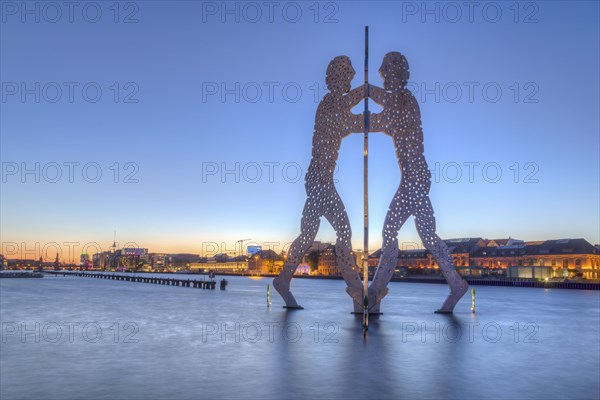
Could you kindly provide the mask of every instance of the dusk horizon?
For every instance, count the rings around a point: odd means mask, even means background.
[[[172,247],[150,246],[143,242],[132,240],[122,240],[110,238],[106,240],[77,241],[73,240],[61,242],[56,241],[28,243],[5,241],[2,255],[7,259],[39,261],[40,257],[46,262],[55,261],[57,254],[61,263],[74,265],[79,264],[80,256],[86,254],[90,256],[104,252],[111,251],[114,243],[116,249],[131,249],[146,248],[149,253],[170,254],[195,254],[201,257],[213,257],[220,254],[226,254],[231,257],[236,257],[240,255],[240,239],[228,242],[216,240],[200,242],[194,247],[180,247],[176,245]],[[480,238],[484,240],[513,239],[520,240],[526,243],[533,243],[549,241],[582,239],[597,247],[598,243],[593,242],[583,237],[559,237],[525,238],[508,235],[493,237],[482,235],[469,235],[471,236],[442,237],[443,240],[451,240],[475,238]],[[270,240],[260,241],[244,239],[242,255],[248,255],[248,246],[258,246],[265,250],[272,250],[278,253],[287,253],[294,240],[284,241]],[[413,241],[399,241],[399,250],[421,250],[425,248],[417,236]],[[335,244],[335,237],[326,239],[318,237],[316,241],[326,244]],[[370,246],[369,252],[373,253],[381,248],[381,243]],[[362,252],[362,245],[358,244],[352,248],[356,252]]]

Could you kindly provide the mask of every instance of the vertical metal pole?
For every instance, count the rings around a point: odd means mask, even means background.
[[[368,234],[369,230],[368,225],[369,220],[368,215],[368,143],[369,121],[368,96],[368,26],[365,26],[365,53],[364,78],[365,88],[367,95],[364,100],[364,228],[363,281],[364,312],[363,319],[365,332],[368,328],[368,257],[369,253],[368,248]]]

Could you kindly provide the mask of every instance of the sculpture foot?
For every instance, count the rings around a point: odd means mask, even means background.
[[[363,292],[362,288],[348,287],[347,286],[346,291],[350,296],[353,300],[354,310],[356,312],[362,312],[364,305]]]
[[[279,276],[273,279],[273,286],[283,299],[285,303],[284,308],[295,309],[304,309],[296,301],[293,295],[289,289],[289,283],[287,284],[284,283]]]
[[[369,289],[369,314],[380,314],[380,310],[381,300],[389,293],[389,289],[387,287],[379,288],[371,286]]]
[[[299,305],[296,306],[283,306],[283,308],[293,310],[302,310],[305,308]]]
[[[468,283],[462,278],[458,277],[459,280],[456,281],[456,284],[451,287],[451,291],[440,309],[436,310],[435,313],[453,313],[454,308],[458,302],[468,290]]]
[[[381,303],[380,302],[371,307],[370,305],[369,310],[369,315],[381,315],[383,314],[380,310]]]

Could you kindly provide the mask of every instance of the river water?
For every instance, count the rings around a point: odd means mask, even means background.
[[[0,318],[2,325],[0,356],[0,397],[4,399],[188,399],[192,398],[293,399],[317,398],[336,399],[429,399],[600,398],[600,292],[592,291],[498,287],[476,287],[476,314],[471,313],[470,295],[465,296],[452,316],[433,314],[445,298],[447,285],[390,282],[390,293],[381,304],[384,315],[371,319],[367,337],[363,337],[360,318],[351,314],[351,303],[342,280],[294,279],[292,289],[303,310],[286,311],[277,293],[272,291],[272,306],[266,306],[266,287],[271,278],[228,277],[228,290],[208,290],[88,278],[47,276],[42,279],[0,279]]]

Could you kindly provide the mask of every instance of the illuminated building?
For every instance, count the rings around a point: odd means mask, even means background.
[[[319,256],[318,263],[318,273],[321,275],[337,276],[341,276],[341,269],[338,265],[336,258],[336,251],[334,245],[329,245],[323,250]]]
[[[226,254],[216,254],[215,256],[208,258],[198,258],[198,261],[189,263],[188,267],[191,272],[206,272],[213,271],[217,273],[221,273],[242,274],[247,272],[248,268],[248,257],[244,256],[231,257]]]
[[[283,267],[286,258],[282,255],[278,254],[272,250],[262,250],[255,254],[249,259],[248,268],[248,273],[265,274],[276,274],[280,273]]]
[[[450,239],[445,241],[451,253],[455,265],[460,274],[467,276],[495,275],[507,275],[508,267],[548,267],[548,277],[544,269],[531,270],[531,268],[513,269],[510,274],[521,277],[533,275],[537,278],[569,278],[578,277],[595,280],[600,279],[600,250],[583,239],[565,239],[528,242],[510,238],[489,240],[478,238],[467,238],[465,239]],[[432,273],[439,274],[437,264],[428,250],[422,249],[399,251],[397,269],[401,267],[406,268],[412,274]],[[369,265],[377,265],[381,254],[380,249],[369,256]]]

